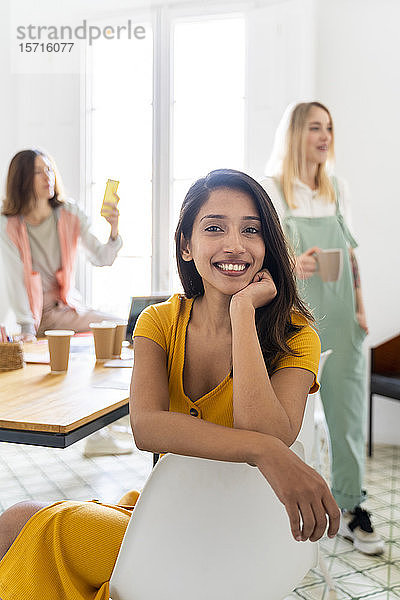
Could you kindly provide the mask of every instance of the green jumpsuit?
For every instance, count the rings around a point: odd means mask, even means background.
[[[298,280],[299,293],[313,311],[321,341],[322,351],[329,349],[334,350],[324,368],[321,381],[321,395],[330,436],[331,450],[331,482],[332,492],[340,508],[350,510],[365,499],[365,492],[362,488],[365,458],[366,385],[365,358],[361,347],[366,334],[356,319],[354,283],[349,251],[349,247],[355,248],[357,245],[345,223],[339,207],[339,194],[336,180],[332,179],[336,195],[336,214],[332,216],[318,217],[298,217],[293,215],[284,198],[286,211],[283,221],[283,227],[294,248],[296,255],[300,255],[313,246],[317,246],[323,249],[342,248],[343,267],[339,280],[332,282],[324,282],[316,273],[308,280]]]

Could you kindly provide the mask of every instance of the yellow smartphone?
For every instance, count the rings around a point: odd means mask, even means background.
[[[105,203],[109,203],[114,205],[118,205],[118,201],[113,194],[117,192],[119,181],[108,179],[106,185],[106,187],[100,214],[103,216],[108,216],[111,212],[110,207],[106,206],[105,207]]]

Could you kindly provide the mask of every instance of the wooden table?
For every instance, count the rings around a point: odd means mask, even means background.
[[[120,418],[128,414],[129,387],[131,374],[131,368],[109,368],[97,363],[93,353],[70,354],[68,373],[59,375],[51,375],[49,365],[41,364],[28,364],[22,369],[0,373],[0,441],[64,448]],[[47,342],[40,345],[26,345],[26,351],[47,352]]]

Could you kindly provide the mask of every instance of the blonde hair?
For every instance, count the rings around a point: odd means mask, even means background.
[[[332,140],[329,146],[328,155],[328,161],[333,161],[334,157],[334,138],[332,117],[329,111],[325,106],[318,102],[299,103],[295,106],[292,112],[288,129],[286,133],[285,148],[282,166],[281,179],[281,183],[284,196],[290,208],[296,208],[293,191],[293,185],[295,178],[301,178],[305,171],[306,165],[306,154],[305,150],[307,130],[306,126],[308,115],[313,106],[325,111],[329,116],[332,128]],[[315,179],[315,183],[320,195],[327,198],[329,202],[335,202],[335,192],[333,186],[327,173],[325,163],[319,163]]]

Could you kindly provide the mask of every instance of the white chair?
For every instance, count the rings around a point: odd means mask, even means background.
[[[294,449],[297,441],[301,442],[304,448],[305,457],[304,459],[306,463],[312,465],[318,472],[322,474],[322,456],[329,445],[329,434],[327,428],[323,409],[319,391],[308,396],[305,412],[303,418],[302,426],[292,449]],[[321,380],[322,373],[324,366],[332,351],[329,349],[321,354],[319,365],[318,380]]]
[[[280,600],[291,592],[311,568],[319,564],[329,588],[333,590],[333,582],[318,552],[318,544],[294,542],[285,509],[258,470],[246,464],[224,462],[167,454],[155,466],[140,496],[127,529],[110,582],[111,600],[251,600]],[[309,396],[300,433],[291,448],[304,461],[310,463],[317,430],[314,419],[314,394]],[[325,362],[331,351],[321,354],[319,377]]]
[[[311,396],[314,401],[313,413],[314,415],[314,440],[311,455],[308,456],[306,460],[310,464],[321,474],[323,473],[324,469],[326,457],[329,456],[330,446],[330,438],[320,394],[319,391],[317,393]],[[327,360],[332,353],[331,348],[322,353],[320,358],[318,379],[321,380],[323,369]]]
[[[244,600],[280,600],[291,592],[318,560],[318,545],[310,542],[296,542],[291,535],[288,518],[284,508],[267,482],[257,469],[246,464],[225,462],[167,454],[155,466],[141,494],[126,532],[110,583],[111,600]],[[301,450],[300,441],[297,448]]]
[[[291,448],[295,450],[296,444],[301,443],[304,449],[304,459],[306,463],[312,465],[321,475],[323,470],[323,456],[328,452],[329,446],[329,435],[319,391],[308,396],[305,412],[303,418],[302,426],[297,438]],[[329,599],[333,600],[336,596],[336,588],[333,580],[328,570],[325,559],[320,552],[319,557],[318,566],[324,578],[329,590]],[[324,365],[333,351],[330,349],[323,352],[320,357],[318,376],[320,382]]]

